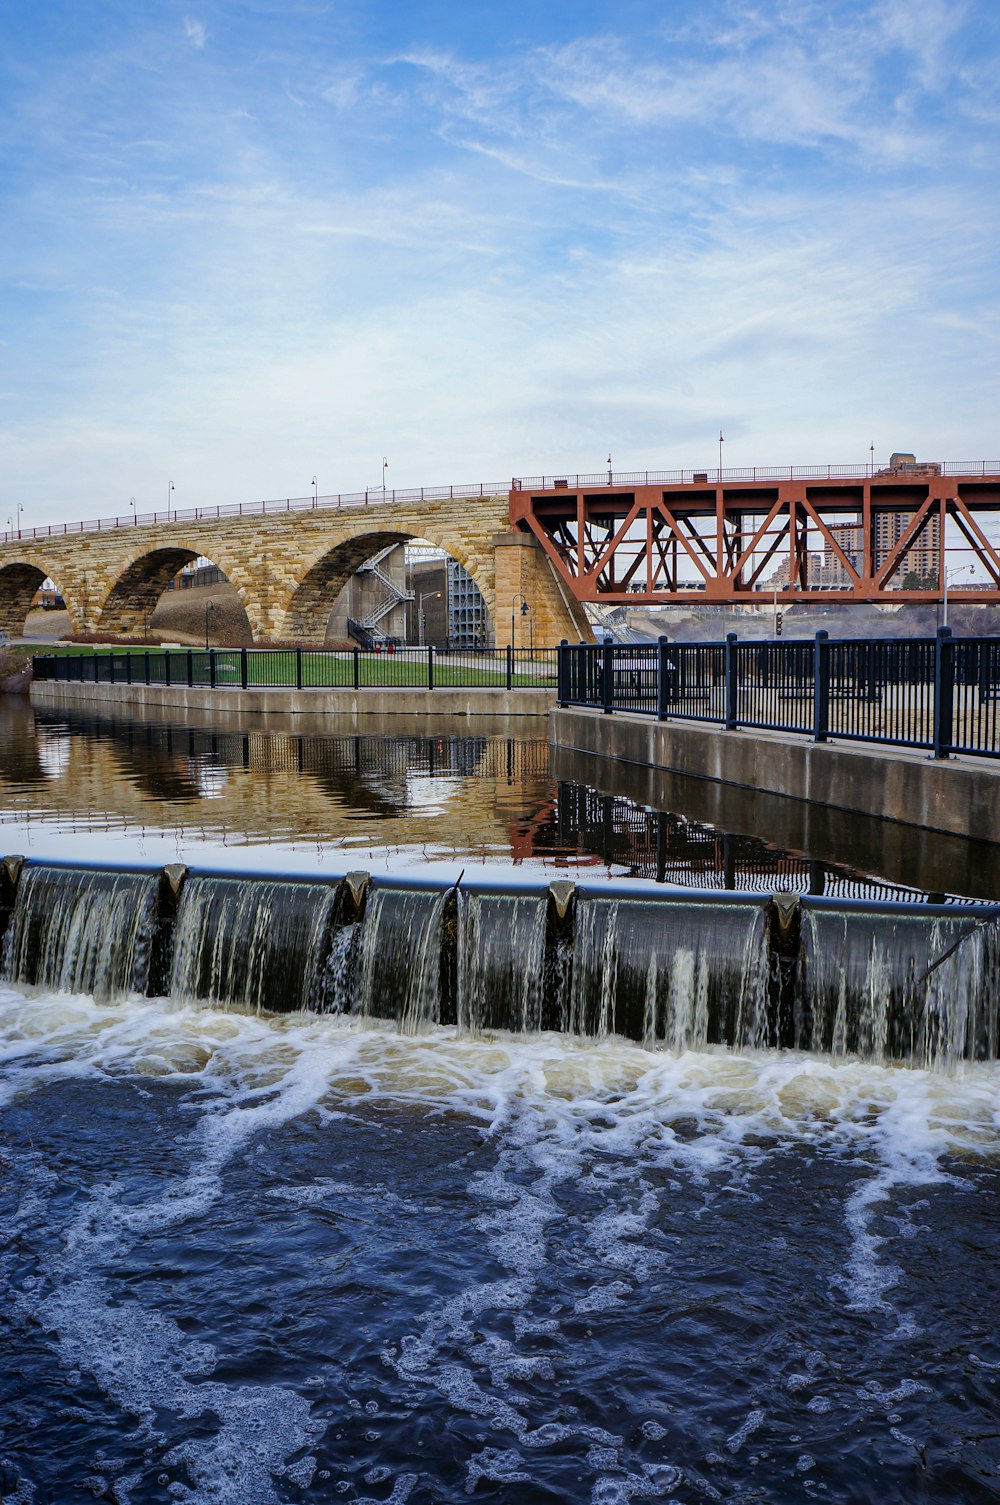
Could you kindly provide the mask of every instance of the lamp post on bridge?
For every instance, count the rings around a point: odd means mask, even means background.
[[[133,512],[133,524],[137,524],[137,519],[136,500],[134,496],[130,498],[129,505]]]
[[[386,474],[388,463],[386,457],[383,457],[382,466],[382,499],[384,504],[386,498]]]
[[[173,481],[168,481],[167,502],[167,511],[169,515],[171,508],[171,494],[175,491],[175,487]]]
[[[318,505],[318,482],[317,477],[315,474],[312,478],[313,502],[313,506],[315,509]]]

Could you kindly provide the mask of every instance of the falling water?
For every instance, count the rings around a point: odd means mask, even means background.
[[[677,1052],[719,1041],[741,1047],[774,1043],[768,1008],[770,975],[766,915],[762,906],[618,901],[582,895],[578,901],[567,1029],[599,1038],[618,1033],[650,1045],[662,1044]]]
[[[1000,936],[996,921],[984,924],[964,915],[925,918],[909,914],[806,912],[803,918],[803,957],[795,1023],[797,1047],[836,1054],[854,1053],[871,1060],[906,1059],[917,1065],[945,1065],[963,1058],[995,1058],[997,1051],[997,1015],[1000,998]]]
[[[7,980],[49,991],[88,994],[100,1001],[119,1000],[134,991],[145,992],[148,977],[159,877],[96,871],[31,867],[23,873],[3,950],[2,974]]]
[[[395,1019],[402,1033],[415,1033],[424,1025],[441,1021],[442,988],[441,984],[443,921],[451,891],[419,891],[376,887],[369,893],[360,942],[359,976],[353,1011],[365,1018]]]
[[[326,1010],[330,976],[326,965],[336,894],[334,887],[318,884],[190,877],[183,887],[176,927],[169,995],[177,1000],[285,1013],[305,1009]]]
[[[470,893],[461,894],[458,963],[458,1025],[471,1032],[500,1028],[526,1033],[541,1029],[545,975],[547,896],[528,895]]]

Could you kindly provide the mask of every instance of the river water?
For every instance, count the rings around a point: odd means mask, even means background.
[[[426,1025],[409,1035],[368,1017],[253,1014],[196,1001],[130,996],[114,1000],[0,984],[1,1499],[20,1502],[409,1502],[496,1501],[971,1502],[1000,1500],[1000,1066],[989,1059],[934,1069],[790,1050],[646,1049],[621,1039]],[[0,799],[5,850],[112,863],[179,857],[208,864],[445,872],[468,865],[539,878],[585,874],[592,881],[800,888],[922,895],[893,855],[869,871],[823,851],[775,845],[763,831],[721,830],[697,813],[647,808],[618,791],[552,777],[543,745],[522,738],[332,739],[320,747],[228,729],[191,735],[164,728],[23,719],[6,725]]]

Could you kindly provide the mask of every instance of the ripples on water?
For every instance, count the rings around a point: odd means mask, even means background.
[[[463,1038],[444,1028],[409,1037],[339,1018],[251,1017],[139,1000],[103,1007],[84,996],[25,996],[1,989],[4,1244],[3,1499],[157,1501],[522,1501],[982,1501],[1000,1498],[997,1232],[1000,1070],[995,1062],[940,1074],[794,1054],[652,1053],[614,1041],[576,1043],[559,1036]]]

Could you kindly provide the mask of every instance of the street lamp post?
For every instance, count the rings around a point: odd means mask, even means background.
[[[313,506],[315,509],[318,505],[318,482],[317,477],[315,474],[312,478],[313,502]]]
[[[208,650],[210,645],[209,638],[209,613],[215,610],[215,604],[211,599],[206,603],[205,610],[205,649]]]
[[[511,648],[515,648],[515,626],[516,614],[515,609],[517,601],[520,601],[520,616],[529,616],[531,608],[525,596],[519,592],[512,597],[511,612]]]
[[[948,586],[950,581],[957,578],[964,573],[973,574],[975,566],[970,564],[956,567],[949,571],[944,571],[942,626],[947,626],[948,600]]]
[[[388,464],[387,458],[383,457],[382,466],[382,499],[384,504],[386,498],[386,472]]]
[[[436,592],[427,592],[418,594],[418,646],[424,646],[425,626],[425,616],[423,603],[428,599],[441,598],[442,592],[438,591]]]
[[[168,482],[167,501],[167,510],[169,515],[171,508],[171,495],[175,490],[174,482],[170,481]]]
[[[133,523],[136,524],[137,522],[136,500],[133,495],[130,499],[129,504],[133,512]]]

